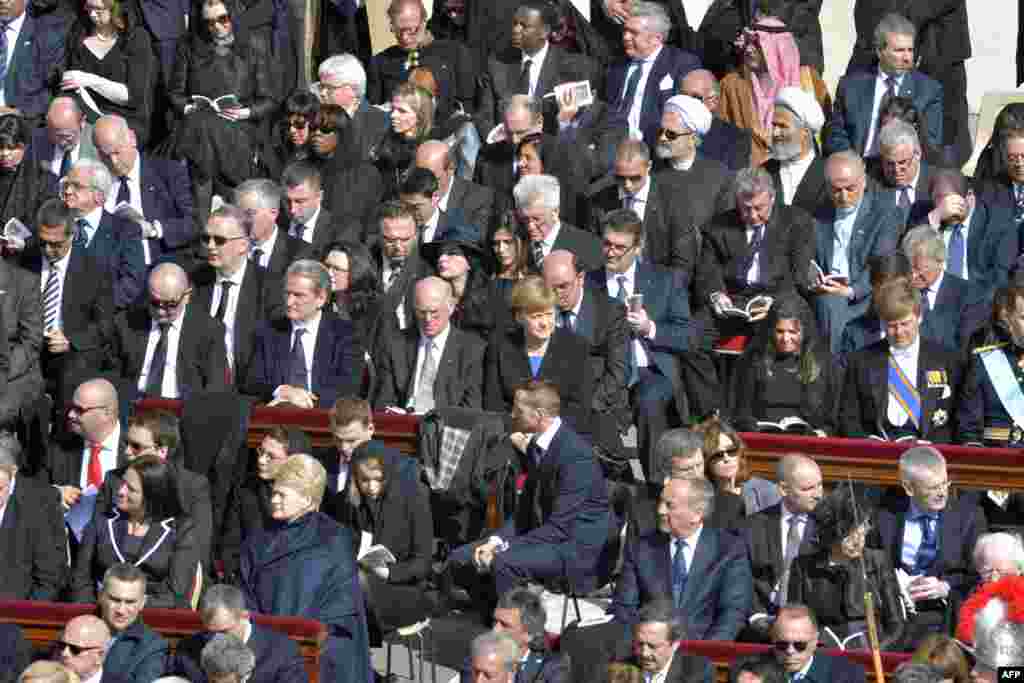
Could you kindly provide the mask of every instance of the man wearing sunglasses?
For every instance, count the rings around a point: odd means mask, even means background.
[[[224,324],[211,317],[207,311],[189,303],[191,289],[188,277],[182,268],[176,264],[166,263],[153,268],[148,281],[148,306],[135,308],[115,317],[111,344],[111,356],[115,371],[133,386],[139,396],[171,398],[184,398],[196,391],[218,391],[226,388],[227,368]]]
[[[91,615],[83,615],[71,619],[66,625],[59,639],[54,645],[56,658],[66,667],[78,675],[79,680],[100,683],[128,683],[129,679],[119,672],[105,669],[103,665],[106,653],[111,641],[110,630],[101,618]]]
[[[809,683],[864,683],[866,675],[862,665],[843,657],[836,657],[816,652],[819,633],[816,617],[808,607],[794,604],[785,606],[779,610],[772,632],[772,642],[776,658],[784,669],[790,682],[805,681]]]

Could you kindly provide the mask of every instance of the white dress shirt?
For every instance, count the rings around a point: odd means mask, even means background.
[[[311,217],[306,221],[301,223],[293,222],[291,229],[292,236],[301,239],[308,244],[312,244],[314,235],[315,226],[323,207],[318,207]]]
[[[116,423],[114,429],[101,444],[100,460],[103,475],[118,466],[118,456],[120,444],[120,424]],[[87,489],[89,481],[88,476],[89,463],[91,458],[91,451],[90,444],[86,442],[82,451],[83,455],[80,473],[80,488],[83,492]]]
[[[876,77],[872,110],[871,121],[868,136],[865,141],[865,157],[875,157],[879,155],[879,117],[881,104],[888,91],[888,82],[889,76],[879,68]],[[906,74],[896,75],[896,91],[899,92]]]
[[[53,156],[50,162],[50,172],[56,177],[60,177],[60,171],[62,164],[64,154],[66,150],[57,145],[54,145],[53,152]],[[74,165],[80,159],[81,151],[81,141],[71,149],[71,165]]]
[[[104,207],[97,207],[97,208],[82,216],[80,218],[86,221],[87,225],[85,228],[86,238],[86,246],[91,245],[92,240],[100,225],[102,219]]]
[[[633,102],[629,104],[628,124],[630,137],[641,140],[642,136],[640,128],[640,122],[645,90],[653,65],[663,48],[659,47],[648,57],[642,60],[638,60],[639,65],[631,63],[627,68],[623,87],[622,98],[626,93],[626,88],[633,70],[638,67],[642,70],[634,97]]]
[[[890,351],[897,364],[909,380],[916,385],[918,374],[918,366],[920,343],[920,333],[913,343],[905,349],[897,349],[890,344]],[[900,404],[896,401],[891,392],[887,392],[888,399],[887,408],[887,418],[892,425],[902,426],[907,423],[910,417]]]
[[[816,160],[816,155],[812,152],[805,156],[791,161],[780,163],[780,180],[782,187],[784,205],[791,206],[801,182],[809,167]]]
[[[698,31],[705,16],[714,0],[679,0],[685,10],[687,22],[694,32]]]
[[[407,404],[409,406],[413,406],[419,387],[420,376],[426,356],[428,342],[433,342],[434,348],[432,352],[436,370],[440,371],[440,361],[443,355],[447,340],[449,336],[452,324],[448,324],[442,331],[432,338],[420,337],[417,347],[417,357],[413,379],[413,384],[409,393]]]
[[[424,228],[420,238],[420,244],[423,244],[435,241],[440,214],[440,210],[435,208],[430,218],[424,225]]]
[[[291,333],[289,343],[289,349],[293,348],[295,341],[295,330],[299,328],[303,328],[307,331],[303,336],[303,349],[306,363],[307,385],[304,389],[311,392],[311,386],[313,379],[313,361],[315,354],[315,349],[319,326],[322,319],[322,311],[318,311],[312,319],[303,322],[291,321]]]
[[[143,209],[141,191],[141,157],[137,157],[136,162],[132,170],[126,177],[130,199],[129,206],[145,218]],[[108,212],[113,214],[118,205],[117,200],[123,181],[114,176],[112,186],[107,196],[104,208]],[[152,256],[148,240],[144,237],[140,237],[146,265],[152,265]]]
[[[275,226],[272,233],[264,242],[260,243],[252,242],[250,246],[250,255],[257,248],[262,251],[258,264],[264,268],[268,268],[269,264],[276,242],[278,235],[279,229]]]
[[[6,30],[7,52],[5,56],[7,67],[7,73],[10,73],[11,64],[25,19],[26,15],[24,10],[21,15],[9,23]],[[8,101],[6,95],[4,85],[4,81],[0,81],[0,103],[4,106],[14,106],[14,103]]]
[[[529,59],[531,63],[529,75],[529,95],[539,97],[545,93],[536,93],[540,73],[545,59],[549,49],[549,44],[546,40],[542,46],[534,55],[528,55],[524,52],[522,53],[520,67]]]
[[[179,343],[183,322],[187,308],[187,304],[182,307],[180,314],[170,325],[167,332],[166,353],[166,361],[162,378],[161,397],[175,399],[179,397],[176,369]],[[145,392],[152,361],[160,335],[160,329],[156,320],[152,320],[145,355],[144,362],[137,386],[140,392]]]
[[[50,273],[53,268],[57,268],[58,286],[58,295],[57,316],[54,324],[57,329],[63,328],[62,309],[63,293],[71,251],[69,250],[67,254],[56,263],[51,265],[50,261],[44,257],[42,259],[42,266],[40,282],[40,288],[41,296],[45,292]]]
[[[2,527],[4,516],[8,505],[14,494],[16,486],[17,477],[15,472],[11,477],[8,494],[6,501],[2,507],[0,507],[0,527]]]
[[[838,209],[832,226],[833,230],[833,251],[829,274],[843,275],[850,278],[849,255],[849,246],[855,225],[862,202],[849,212],[841,215]]]
[[[223,320],[225,328],[225,342],[229,367],[234,368],[234,349],[233,345],[234,325],[238,304],[240,292],[244,279],[247,264],[245,260],[235,273],[226,276],[218,274],[215,281],[211,299],[210,316],[214,317],[221,303],[222,293],[222,282],[229,281],[234,284],[228,290],[228,299]]]
[[[619,199],[623,202],[623,206],[631,208],[639,217],[642,222],[644,220],[651,186],[651,181],[649,176],[640,190],[630,195],[620,188],[619,191]],[[632,205],[629,207],[628,199],[632,198]]]
[[[694,155],[685,160],[673,159],[669,160],[669,166],[673,169],[679,171],[689,171],[692,167],[695,161],[696,155]]]
[[[639,292],[636,288],[636,273],[637,263],[635,259],[630,268],[625,273],[615,273],[606,270],[606,284],[609,296],[618,299],[620,284],[618,278],[624,276],[625,298]],[[651,364],[645,348],[639,339],[635,338],[631,341],[633,348],[633,352],[637,367],[647,367]],[[652,332],[654,329],[654,322],[652,321]]]

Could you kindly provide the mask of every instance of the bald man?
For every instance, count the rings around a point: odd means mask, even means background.
[[[420,279],[415,285],[413,309],[417,325],[386,339],[383,349],[376,354],[377,384],[374,405],[378,410],[394,406],[420,415],[435,408],[455,407],[481,409],[482,405],[484,343],[477,336],[454,327],[449,320],[455,307],[450,284],[437,276]]]
[[[429,140],[418,146],[415,161],[416,166],[432,171],[438,180],[438,191],[440,198],[438,205],[440,211],[447,214],[456,210],[461,211],[466,221],[479,228],[481,235],[485,235],[493,219],[495,196],[492,189],[456,176],[456,163],[453,152],[445,141]]]
[[[128,683],[131,679],[113,670],[104,670],[103,664],[106,653],[111,641],[111,633],[105,622],[95,615],[83,615],[74,618],[67,623],[55,647],[60,663],[79,676],[79,680],[100,683]]]
[[[217,391],[226,389],[226,371],[227,367],[224,324],[211,317],[207,309],[189,305],[191,288],[188,276],[177,264],[165,263],[154,268],[148,279],[148,306],[131,309],[115,317],[111,348],[115,371],[141,396],[184,398],[197,391]]]
[[[99,118],[95,126],[91,137],[99,159],[106,165],[115,182],[106,199],[105,210],[132,219],[139,225],[142,233],[144,254],[147,265],[184,255],[196,238],[196,226],[193,220],[193,201],[188,171],[184,163],[158,159],[141,155],[135,133],[121,116],[110,115]],[[131,209],[120,208],[126,205]]]
[[[80,158],[99,160],[92,139],[92,125],[87,122],[80,107],[74,97],[60,96],[52,100],[47,111],[45,128],[36,129],[32,135],[32,142],[26,161],[43,168],[55,179],[62,178]]]
[[[712,72],[702,69],[697,69],[688,73],[683,79],[678,93],[701,100],[713,116],[712,124],[704,138],[700,151],[703,157],[717,160],[734,172],[738,171],[749,166],[751,161],[752,137],[751,132],[739,128],[728,122],[722,120],[718,115],[720,100],[720,85]]]

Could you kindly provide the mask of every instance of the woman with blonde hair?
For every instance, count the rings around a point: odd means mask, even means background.
[[[430,137],[434,124],[434,106],[432,93],[410,82],[399,84],[395,90],[390,102],[391,108],[390,116],[391,128],[381,141],[371,150],[370,157],[382,175],[385,185],[385,197],[393,197],[409,169],[413,166],[417,146]]]
[[[779,502],[782,497],[775,482],[752,476],[749,462],[745,456],[745,443],[730,421],[717,415],[714,415],[698,425],[693,429],[704,435],[704,475],[715,487],[717,492],[742,496],[746,516],[752,515]]]

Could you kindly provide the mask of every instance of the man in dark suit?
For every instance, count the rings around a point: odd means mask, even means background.
[[[199,606],[199,613],[204,630],[181,641],[177,646],[167,668],[167,673],[182,676],[195,683],[206,683],[208,679],[201,669],[201,652],[213,636],[219,633],[229,633],[238,637],[254,653],[256,665],[248,679],[249,683],[280,683],[309,681],[296,643],[288,637],[273,630],[254,623],[241,592],[238,588],[225,584],[210,586],[204,593]]]
[[[8,27],[4,44],[6,67],[0,74],[2,85],[2,105],[17,109],[31,121],[38,122],[46,112],[50,93],[50,80],[54,70],[63,62],[67,27],[66,21],[56,13],[40,16],[34,16],[26,11],[26,0],[13,0],[0,9],[0,20]]]
[[[25,161],[33,165],[41,165],[56,178],[61,178],[70,170],[71,166],[81,158],[99,160],[92,139],[93,126],[88,123],[76,99],[69,96],[60,96],[51,100],[46,116],[46,126],[33,132],[31,145],[27,151],[27,157]]]
[[[495,195],[492,189],[464,179],[455,175],[456,167],[453,151],[444,141],[429,140],[420,144],[417,149],[415,163],[417,167],[427,169],[433,172],[438,181],[438,191],[440,196],[438,207],[441,212],[448,212],[456,209],[460,211],[468,223],[478,228],[481,236],[485,235],[491,224],[495,211]]]
[[[415,166],[406,176],[398,188],[398,199],[411,209],[416,222],[419,246],[436,241],[445,233],[448,226],[448,217],[443,215],[439,207],[440,197],[439,180],[431,170]]]
[[[867,191],[867,181],[862,158],[848,151],[834,154],[826,162],[825,171],[831,198],[815,210],[815,260],[822,273],[808,273],[805,287],[814,309],[820,331],[834,353],[839,352],[843,330],[848,322],[866,311],[870,302],[871,289],[868,263],[869,257],[889,254],[897,249],[899,216],[897,209],[886,204],[877,193]]]
[[[199,391],[218,391],[226,388],[227,368],[224,325],[205,310],[188,302],[190,284],[186,273],[177,264],[165,263],[153,269],[148,280],[148,306],[124,312],[115,317],[111,342],[111,360],[114,372],[142,396],[170,398],[184,398]]]
[[[193,522],[200,558],[208,573],[212,573],[210,558],[213,531],[211,498],[209,480],[202,474],[193,472],[184,468],[177,453],[180,441],[179,423],[177,417],[165,411],[139,410],[129,420],[122,460],[126,465],[107,472],[95,502],[95,519],[100,523],[115,512],[117,495],[122,482],[127,465],[144,456],[152,456],[169,463],[169,469],[173,472],[177,496],[183,510],[187,511]]]
[[[115,310],[121,311],[135,304],[145,285],[146,267],[138,224],[109,213],[103,208],[114,183],[106,166],[95,160],[80,159],[62,180],[61,189],[63,202],[77,215],[75,242],[83,247],[108,273],[113,283]]]
[[[140,569],[129,563],[117,563],[106,570],[97,602],[100,615],[114,636],[113,642],[107,651],[104,663],[105,668],[122,674],[134,683],[152,682],[164,674],[170,647],[165,639],[145,625],[140,616],[146,601],[146,577]]]
[[[878,39],[877,51],[878,67],[874,69],[849,73],[841,79],[837,87],[833,111],[823,143],[826,154],[852,149],[865,158],[879,155],[879,114],[883,100],[887,97],[905,97],[910,99],[923,119],[922,131],[929,145],[940,147],[943,143],[943,88],[938,82],[914,69],[915,63],[914,44],[916,31],[914,25],[898,14],[886,14],[878,23],[874,34]]]
[[[416,282],[414,293],[414,308],[417,326],[387,339],[384,348],[376,352],[377,379],[374,406],[379,410],[395,406],[417,414],[424,414],[435,408],[456,407],[481,409],[482,403],[484,344],[475,336],[450,325],[450,318],[454,308],[450,285],[439,278],[429,277]]]
[[[977,539],[988,530],[985,518],[973,497],[965,497],[958,501],[950,500],[948,475],[944,457],[932,446],[916,446],[901,454],[899,466],[901,482],[905,494],[889,499],[879,511],[875,531],[869,544],[887,551],[893,567],[902,569],[915,578],[909,585],[909,594],[916,608],[916,615],[908,619],[904,635],[906,645],[917,643],[929,633],[946,632],[952,627],[947,616],[959,613],[959,605],[975,585],[977,578],[972,556]]]
[[[828,193],[823,160],[817,153],[816,137],[824,124],[824,114],[814,96],[796,87],[782,88],[776,97],[772,121],[771,158],[761,165],[772,177],[776,187],[776,201],[784,205],[798,207],[811,214],[827,201]]]
[[[544,380],[532,380],[516,391],[512,415],[512,445],[527,457],[527,481],[515,515],[483,542],[463,546],[452,553],[449,561],[456,567],[473,567],[492,575],[493,586],[484,587],[485,595],[492,587],[496,595],[502,595],[514,586],[528,580],[568,579],[572,585],[593,574],[608,536],[610,514],[605,480],[588,444],[561,422],[558,389]]]
[[[922,306],[920,292],[908,283],[885,288],[874,304],[886,330],[886,339],[849,355],[846,376],[840,402],[838,421],[840,433],[849,438],[864,438],[875,434],[889,441],[906,436],[938,443],[951,443],[962,374],[961,362],[957,353],[920,336]]]
[[[864,667],[844,657],[838,657],[817,652],[819,631],[816,618],[810,609],[802,605],[789,605],[780,610],[772,630],[772,640],[776,658],[790,679],[797,674],[802,674],[801,679],[813,683],[865,683],[865,671]]]
[[[515,157],[516,148],[520,141],[529,135],[543,133],[543,118],[542,99],[523,94],[516,94],[502,101],[501,121],[502,127],[493,131],[486,137],[478,155],[474,173],[475,182],[492,190],[496,197],[507,197],[516,183],[518,161]],[[552,145],[553,136],[545,135],[544,141]]]
[[[640,135],[650,147],[657,143],[656,135],[665,101],[674,95],[683,79],[692,70],[700,68],[699,60],[691,54],[665,44],[671,28],[671,21],[663,5],[653,2],[642,2],[634,5],[623,29],[623,43],[625,54],[629,59],[617,61],[609,67],[606,79],[605,98],[611,108],[617,110],[619,123],[628,126],[631,135]]]
[[[62,511],[57,493],[53,488],[26,475],[19,475],[20,446],[12,434],[0,435],[0,559],[0,565],[4,578],[0,596],[7,600],[58,600],[67,575],[66,538]]]
[[[38,275],[20,266],[17,261],[4,259],[0,264],[0,290],[3,294],[0,303],[0,333],[6,336],[8,352],[8,363],[6,385],[0,399],[0,424],[12,429],[43,391],[43,383],[40,365],[40,355],[43,339],[43,315],[40,284]]]
[[[338,397],[358,394],[363,372],[363,350],[356,340],[353,324],[323,311],[331,289],[330,276],[326,268],[316,261],[300,260],[289,266],[284,283],[285,317],[265,322],[257,329],[253,355],[242,392],[269,404],[289,403],[302,408],[331,406]]]
[[[873,178],[886,200],[900,210],[902,227],[912,227],[928,220],[927,214],[931,209],[929,191],[932,168],[923,158],[918,134],[913,126],[901,120],[892,120],[883,127],[879,134],[879,156],[877,160],[869,160],[868,166],[873,170]]]
[[[537,0],[522,0],[512,19],[511,47],[492,54],[488,59],[487,68],[481,84],[479,117],[490,128],[499,123],[500,102],[512,94],[525,94],[541,98],[554,91],[554,87],[563,83],[588,80],[595,86],[593,68],[583,55],[570,53],[559,47],[550,44],[551,33],[559,28],[557,14],[553,7]],[[557,102],[549,97],[545,102],[545,130],[557,133]]]
[[[706,527],[705,522],[713,507],[715,495],[713,486],[706,479],[684,479],[670,478],[663,488],[658,506],[659,516],[657,532],[631,540],[626,549],[623,566],[609,610],[622,623],[633,624],[641,606],[661,596],[672,596],[673,607],[686,626],[689,639],[733,641],[746,622],[752,605],[751,566],[741,539],[725,530]]]
[[[911,284],[921,292],[923,312],[921,331],[922,337],[942,344],[953,351],[963,349],[975,331],[987,321],[990,309],[986,292],[975,284],[946,272],[946,247],[941,236],[927,225],[909,230],[903,241],[903,249],[912,267]]]
[[[702,102],[711,113],[713,117],[709,128],[704,135],[701,146],[701,156],[718,161],[734,173],[750,166],[752,146],[752,135],[750,131],[738,128],[730,122],[726,122],[717,115],[720,103],[720,89],[719,82],[711,72],[704,69],[697,69],[690,72],[684,77],[679,92]]]
[[[382,322],[386,329],[406,330],[414,323],[413,300],[413,289],[418,280],[433,274],[433,269],[420,255],[416,213],[404,203],[390,200],[381,206],[376,223],[378,228],[379,238],[371,248],[371,254],[381,278],[381,287],[384,292],[380,307]]]
[[[335,215],[323,207],[323,195],[320,170],[313,164],[307,161],[298,161],[290,164],[283,170],[281,180],[287,212],[287,223],[281,226],[292,237],[300,239],[311,246],[312,255],[319,257],[323,255],[326,248],[340,237],[337,225],[351,219],[360,221],[364,218],[361,212],[355,215]]]
[[[110,630],[101,618],[93,615],[81,615],[68,621],[60,635],[56,648],[57,659],[68,669],[78,675],[79,680],[94,680],[98,683],[129,683],[132,679],[120,672],[104,666],[104,660],[108,648],[112,643]]]
[[[108,115],[97,120],[93,132],[93,141],[99,158],[107,167],[116,182],[106,199],[105,210],[137,222],[142,234],[144,255],[147,264],[173,259],[192,247],[196,234],[193,213],[193,201],[188,170],[184,164],[140,155],[135,133],[120,116]]]
[[[648,603],[638,613],[632,629],[631,655],[628,660],[642,669],[646,681],[662,674],[664,683],[711,683],[715,679],[713,667],[710,660],[705,656],[683,654],[679,646],[680,641],[692,637],[690,624],[681,619],[669,605],[662,601]],[[607,671],[598,680],[607,681]],[[623,655],[621,642],[618,655]]]
[[[4,683],[16,683],[18,676],[29,667],[33,660],[35,654],[33,645],[26,637],[21,626],[10,623],[0,624],[0,670],[6,672],[0,679]]]
[[[606,218],[603,234],[605,259],[604,267],[587,274],[588,285],[609,295],[627,307],[626,320],[630,336],[627,349],[627,379],[634,419],[638,429],[638,455],[648,481],[654,476],[653,448],[662,432],[667,429],[674,413],[677,418],[686,419],[690,414],[686,409],[687,394],[680,384],[680,360],[691,347],[692,332],[687,292],[679,275],[640,260],[638,255],[644,244],[643,226],[634,211],[623,209],[612,213]]]
[[[244,182],[237,187],[234,194],[236,206],[247,214],[250,231],[250,243],[249,258],[254,264],[263,268],[275,279],[283,279],[286,269],[296,260],[313,257],[313,247],[299,238],[289,235],[287,230],[279,228],[278,224],[283,193],[280,185],[269,179],[251,179]]]
[[[320,99],[325,104],[335,104],[341,106],[350,117],[349,130],[346,138],[351,141],[351,147],[346,150],[339,150],[336,154],[344,154],[363,160],[369,160],[371,150],[384,136],[390,124],[388,114],[375,107],[369,106],[365,99],[367,77],[364,67],[357,57],[351,54],[341,54],[330,57],[320,64],[318,71]]]
[[[212,213],[200,238],[201,253],[205,255],[206,263],[192,274],[193,289],[191,300],[195,306],[223,324],[225,329],[225,345],[231,379],[245,378],[252,355],[255,331],[262,321],[280,313],[282,308],[280,282],[247,258],[250,248],[246,233],[247,217],[241,210],[225,204]]]
[[[759,512],[747,519],[741,530],[751,564],[753,583],[752,613],[740,639],[757,642],[768,642],[776,610],[785,605],[790,566],[797,555],[811,554],[819,548],[812,514],[823,496],[822,477],[819,466],[810,457],[791,454],[782,457],[777,466],[777,475],[782,501]]]
[[[882,339],[884,335],[884,326],[878,317],[874,305],[871,305],[866,313],[849,322],[843,332],[838,362],[845,370],[846,356],[853,351],[861,349]],[[910,261],[902,251],[897,251],[885,256],[872,258],[869,264],[872,302],[877,300],[882,287],[897,279],[911,280],[912,274]],[[937,339],[941,344],[946,342]]]
[[[560,210],[561,196],[559,179],[551,175],[524,176],[516,185],[514,192],[515,204],[520,218],[526,225],[526,232],[529,242],[529,262],[532,269],[539,272],[547,255],[555,250],[573,251],[586,271],[598,268],[603,264],[600,241],[592,234],[560,220]]]
[[[109,276],[84,249],[73,247],[75,220],[73,212],[57,198],[45,201],[37,215],[37,240],[28,246],[21,261],[25,268],[40,278],[42,293],[41,308],[44,344],[41,356],[41,367],[47,390],[59,404],[63,404],[63,381],[66,376],[101,366],[106,356],[105,350],[113,317],[113,294]]]

